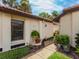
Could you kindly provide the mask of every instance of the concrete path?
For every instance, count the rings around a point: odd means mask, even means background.
[[[57,50],[55,45],[53,44],[50,45],[44,48],[39,51],[38,51],[35,53],[30,54],[30,55],[23,58],[24,59],[46,59]]]

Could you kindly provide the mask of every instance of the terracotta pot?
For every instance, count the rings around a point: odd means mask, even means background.
[[[40,43],[40,39],[38,37],[36,40],[35,38],[35,43]]]
[[[36,36],[32,38],[35,43],[40,43],[40,41],[39,37]]]

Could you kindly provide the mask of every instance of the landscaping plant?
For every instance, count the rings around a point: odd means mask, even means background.
[[[59,31],[55,31],[53,35],[54,36],[55,36],[59,35]]]
[[[78,55],[79,57],[79,48],[76,48],[76,51],[75,51]]]
[[[75,38],[76,40],[76,52],[79,56],[79,33],[77,33]]]
[[[64,45],[69,45],[70,40],[69,42],[69,36],[67,35],[62,35],[60,36],[61,42],[61,44]]]
[[[53,40],[55,44],[56,46],[57,44],[57,43],[55,39],[58,39],[59,31],[55,31],[53,35]]]
[[[76,47],[79,47],[79,33],[75,35],[77,36],[75,38],[76,40]]]
[[[40,41],[40,36],[39,32],[38,32],[34,30],[34,31],[31,32],[31,36],[33,40],[34,41],[36,42],[34,43],[39,43]]]
[[[61,48],[62,47],[63,50],[64,48],[64,51],[69,50],[69,41],[70,43],[69,36],[67,35],[58,35],[54,37],[56,38],[55,39],[58,45],[59,43]]]

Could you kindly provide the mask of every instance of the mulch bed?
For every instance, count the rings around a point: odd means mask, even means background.
[[[53,40],[46,40],[42,43],[45,43],[39,46],[32,46],[31,49],[30,53],[36,52],[37,51],[53,43]]]
[[[79,57],[75,52],[71,50],[70,52],[65,52],[61,49],[58,49],[59,52],[63,53],[68,56],[72,58],[73,59],[79,59]]]

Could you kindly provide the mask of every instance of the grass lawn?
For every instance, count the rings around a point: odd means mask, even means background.
[[[19,48],[15,49],[5,52],[0,53],[0,59],[19,59],[28,54],[30,50],[28,47],[21,47],[23,48]]]
[[[49,57],[48,59],[73,59],[59,52],[56,52],[50,56]]]

